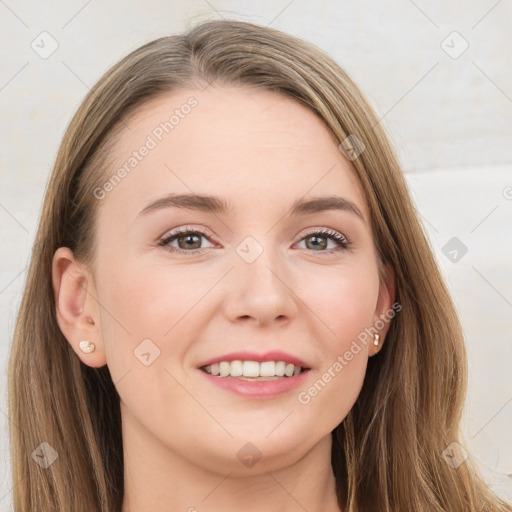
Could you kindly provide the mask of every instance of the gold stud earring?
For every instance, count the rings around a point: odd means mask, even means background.
[[[376,333],[374,338],[374,342],[373,343],[375,347],[378,347],[380,342],[380,335],[377,333]]]
[[[79,347],[81,351],[88,354],[95,350],[95,344],[85,340],[80,342]]]

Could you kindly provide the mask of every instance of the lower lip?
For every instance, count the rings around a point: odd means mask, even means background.
[[[303,384],[310,370],[304,371],[298,375],[290,377],[284,377],[279,379],[267,381],[248,381],[230,377],[224,377],[214,376],[205,372],[197,370],[210,382],[224,389],[239,395],[256,399],[259,398],[272,398],[290,391]]]

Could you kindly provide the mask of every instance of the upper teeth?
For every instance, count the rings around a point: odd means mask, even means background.
[[[214,375],[224,377],[228,376],[235,377],[241,376],[248,377],[261,377],[284,376],[290,377],[299,374],[302,368],[293,364],[282,361],[266,361],[264,362],[235,360],[230,362],[224,361],[205,366],[203,370]]]

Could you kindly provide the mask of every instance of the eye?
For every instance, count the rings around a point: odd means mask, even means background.
[[[197,229],[183,228],[174,231],[165,236],[157,245],[165,247],[171,252],[194,254],[199,252],[206,247],[202,246],[201,238],[209,239],[209,235]],[[305,241],[305,248],[316,252],[320,252],[324,254],[330,254],[348,249],[351,243],[347,237],[333,230],[328,229],[309,231],[299,242]],[[334,247],[328,248],[329,241],[334,242]],[[177,245],[171,245],[176,241]]]
[[[309,231],[301,240],[300,242],[305,241],[305,247],[314,251],[326,254],[330,254],[348,249],[351,243],[347,237],[336,231],[328,229],[321,230]],[[328,242],[330,241],[334,243],[334,248],[332,247],[328,249]]]
[[[201,238],[208,238],[206,234],[200,231],[187,228],[183,229],[178,229],[168,234],[159,242],[158,246],[166,246],[170,252],[179,252],[194,253],[199,252],[203,249],[202,245]],[[173,242],[177,242],[177,247],[172,245]]]

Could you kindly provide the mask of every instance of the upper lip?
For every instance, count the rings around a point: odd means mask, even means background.
[[[259,362],[272,361],[283,361],[287,363],[291,363],[302,368],[311,368],[308,364],[301,359],[291,354],[279,350],[275,350],[264,353],[260,353],[244,351],[238,352],[233,352],[219,356],[214,357],[199,364],[199,368],[209,365],[222,362],[224,361],[229,362],[237,360],[246,361],[255,361]]]

